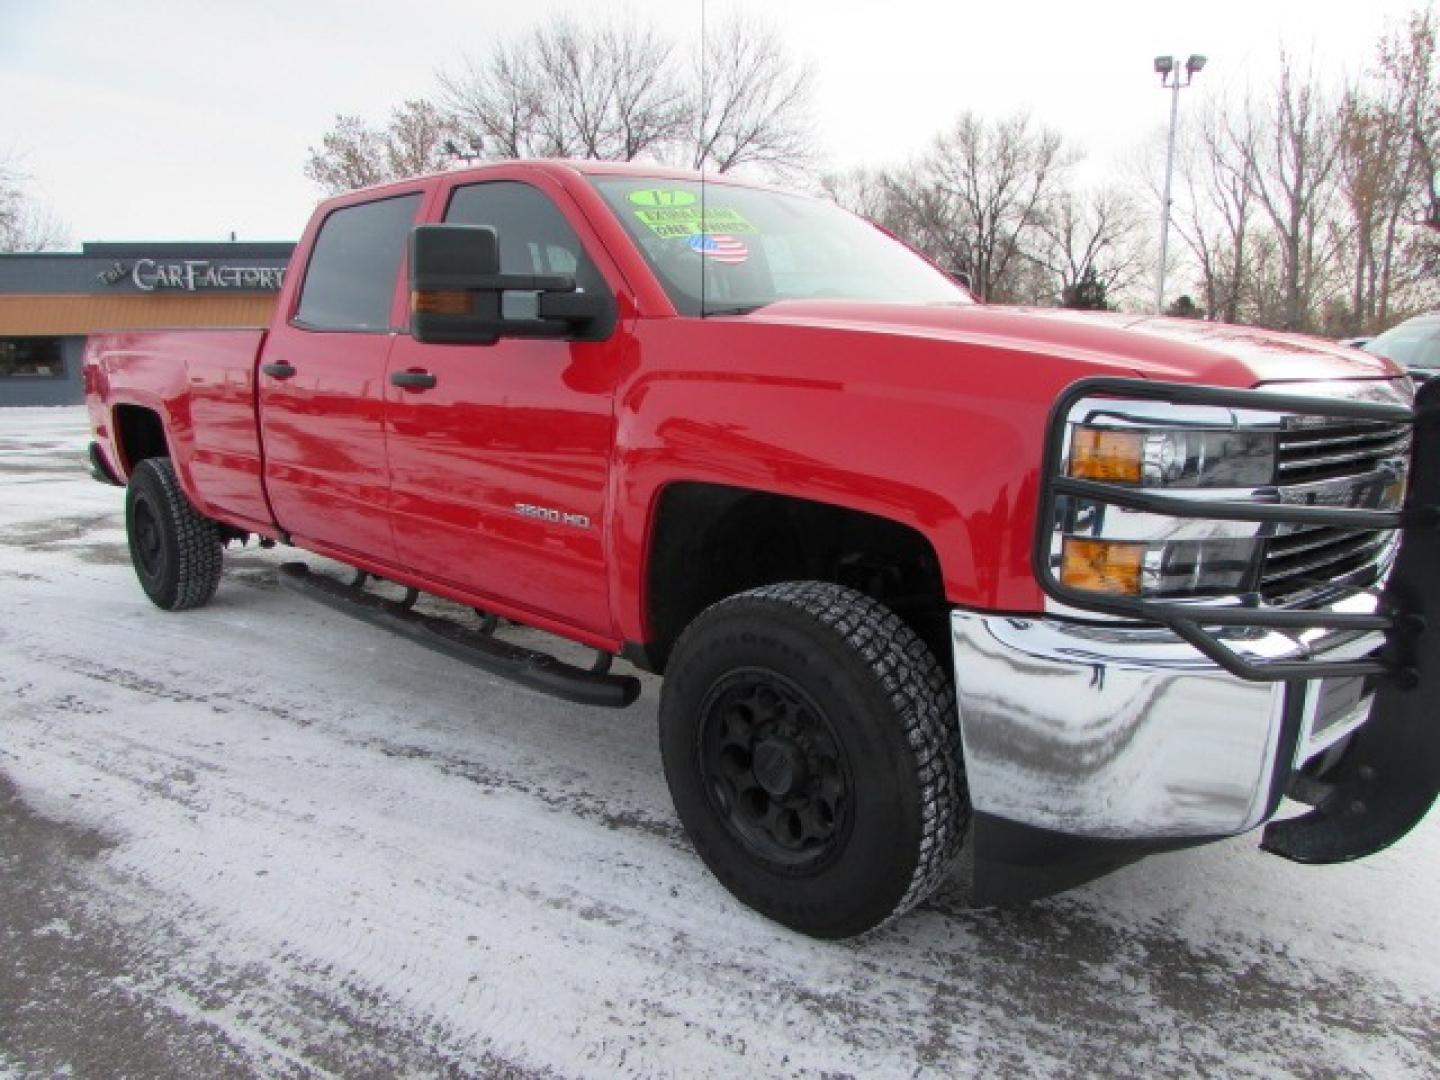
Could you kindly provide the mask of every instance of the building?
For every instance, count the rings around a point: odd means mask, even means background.
[[[81,364],[85,335],[97,330],[184,327],[267,326],[294,243],[165,243],[86,243],[79,253],[0,253],[0,406],[77,404],[82,400]]]

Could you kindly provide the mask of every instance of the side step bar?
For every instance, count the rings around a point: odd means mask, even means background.
[[[553,656],[500,641],[481,632],[467,630],[453,622],[420,613],[324,575],[312,573],[304,563],[284,563],[279,569],[281,583],[294,591],[460,661],[549,695],[581,704],[618,708],[633,704],[642,688],[638,678],[586,670],[566,663]]]

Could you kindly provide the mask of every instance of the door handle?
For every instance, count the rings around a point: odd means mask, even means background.
[[[392,385],[408,390],[423,390],[435,387],[437,383],[436,375],[422,370],[409,370],[390,373],[389,380]]]
[[[296,368],[288,363],[282,362],[264,363],[261,368],[263,373],[276,379],[283,380],[293,377],[297,372]]]

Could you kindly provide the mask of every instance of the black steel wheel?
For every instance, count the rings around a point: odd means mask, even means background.
[[[714,811],[728,824],[734,834],[755,856],[784,868],[813,869],[841,849],[849,821],[850,771],[843,744],[823,712],[799,685],[773,670],[752,668],[737,670],[716,683],[701,707],[698,767],[703,771]]]
[[[176,611],[204,606],[215,595],[222,568],[223,541],[217,524],[199,514],[184,496],[169,458],[150,458],[141,461],[132,472],[126,492],[126,526],[132,562],[141,585],[153,603],[165,610]]]
[[[943,881],[961,847],[969,812],[961,765],[958,719],[951,682],[922,640],[890,610],[863,594],[829,583],[793,582],[756,589],[718,603],[700,615],[681,636],[667,666],[660,707],[660,739],[665,771],[678,814],[703,861],[740,900],[773,919],[813,936],[832,938],[861,934],[912,908]]]

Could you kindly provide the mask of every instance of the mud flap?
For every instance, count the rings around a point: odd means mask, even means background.
[[[1322,778],[1328,791],[1308,814],[1272,823],[1263,831],[1262,849],[1300,863],[1323,864],[1349,861],[1380,851],[1400,839],[1424,818],[1440,791],[1440,529],[1433,524],[1407,527],[1384,596],[1386,609],[1414,615],[1409,633],[1400,633],[1389,645],[1392,657],[1415,675],[1408,685],[1389,679],[1378,688],[1370,716],[1356,734],[1341,760]],[[1427,382],[1418,397],[1409,507],[1440,507],[1440,381]]]

